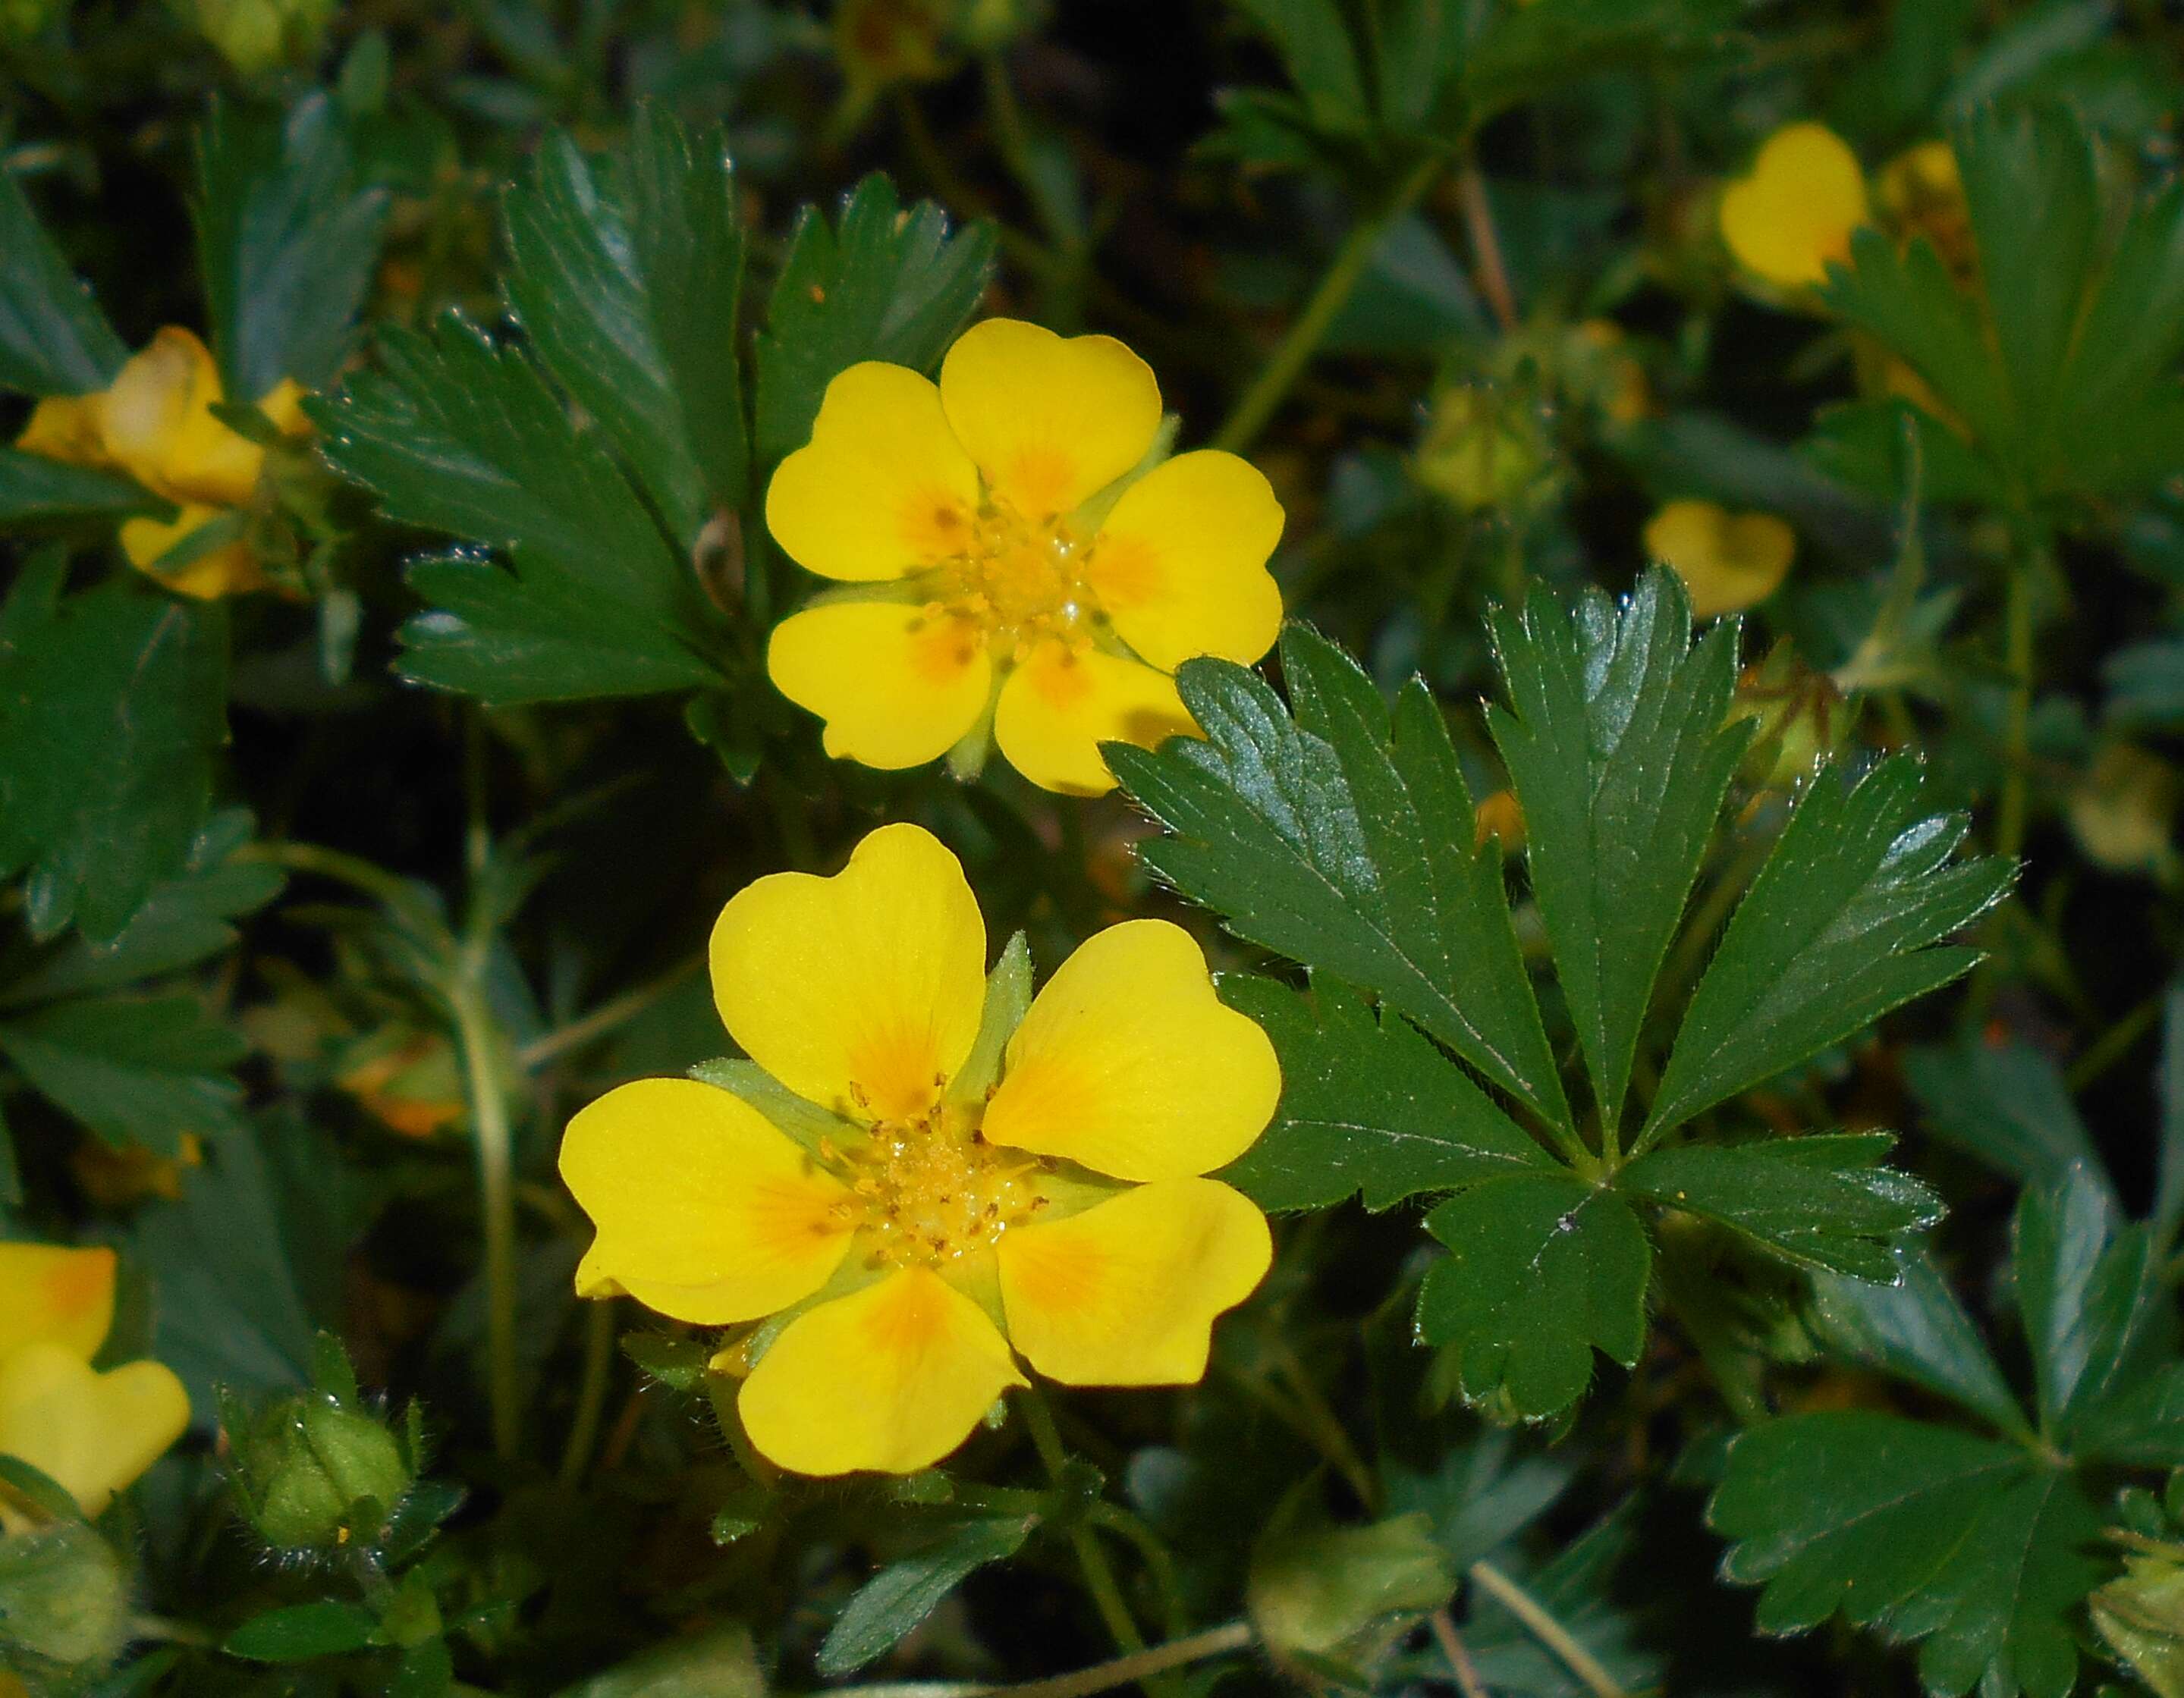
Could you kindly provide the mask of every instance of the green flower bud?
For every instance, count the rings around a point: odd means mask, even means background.
[[[2096,1590],[2088,1601],[2092,1621],[2106,1643],[2159,1698],[2184,1698],[2184,1567],[2168,1556],[2134,1555],[2126,1558],[2126,1574]]]
[[[1353,1664],[1368,1662],[1408,1628],[1410,1618],[1447,1602],[1457,1578],[1446,1555],[1432,1539],[1428,1517],[1412,1514],[1364,1526],[1325,1526],[1271,1531],[1255,1555],[1247,1587],[1247,1610],[1265,1645],[1278,1656],[1329,1657]]]
[[[410,1489],[416,1474],[408,1447],[381,1419],[353,1408],[340,1396],[316,1390],[281,1400],[252,1417],[223,1419],[234,1455],[233,1487],[243,1517],[270,1546],[286,1552],[325,1551],[356,1543],[376,1544],[384,1532],[388,1517]]]
[[[129,1582],[120,1556],[86,1523],[70,1521],[0,1538],[0,1665],[22,1654],[64,1666],[104,1665],[119,1653],[128,1640]]]
[[[1464,386],[1445,389],[1435,398],[1427,430],[1414,454],[1414,472],[1420,483],[1442,495],[1468,513],[1509,505],[1524,494],[1544,470],[1548,452],[1537,421],[1529,411],[1490,387]]]
[[[287,64],[304,63],[315,58],[333,10],[332,0],[188,0],[186,14],[201,34],[242,75],[254,76]]]
[[[1755,735],[1742,764],[1742,777],[1758,788],[1791,791],[1837,752],[1847,735],[1851,718],[1842,694],[1828,676],[1804,665],[1786,641],[1778,643],[1763,660],[1746,668],[1739,681],[1729,716],[1757,721]]]

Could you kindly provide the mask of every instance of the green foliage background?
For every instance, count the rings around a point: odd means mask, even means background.
[[[203,545],[245,539],[278,589],[206,604],[125,565],[115,525],[172,509],[131,478],[0,448],[0,1237],[114,1244],[124,1281],[109,1361],[155,1354],[191,1388],[192,1434],[92,1527],[36,1471],[0,1457],[0,1693],[760,1693],[839,1687],[944,1698],[1058,1676],[1040,1697],[1267,1689],[1478,1694],[2184,1692],[2184,1013],[2176,818],[2184,700],[2184,191],[2176,183],[2184,24],[2155,0],[850,0],[830,11],[752,0],[12,2],[0,4],[0,427],[12,441],[35,398],[96,391],[162,325],[201,330],[235,398],[298,378],[315,431]],[[830,869],[877,822],[922,822],[962,856],[996,937],[1022,930],[1041,974],[1104,923],[1154,912],[1191,926],[1283,1060],[1282,1107],[1229,1178],[1278,1217],[1275,1272],[1221,1328],[1202,1386],[1017,1406],[939,1468],[904,1479],[798,1482],[751,1452],[698,1332],[570,1293],[588,1228],[553,1176],[567,1115],[622,1079],[723,1065],[698,949],[726,896],[767,871]],[[837,764],[764,676],[766,633],[810,587],[766,535],[758,496],[844,365],[875,358],[929,370],[966,323],[994,313],[1122,336],[1156,367],[1182,442],[1248,453],[1282,496],[1284,637],[1264,666],[1190,661],[1178,682],[1206,738],[1113,753],[1114,797]],[[1869,228],[1805,297],[1738,277],[1713,203],[1773,130],[1827,122],[1868,168],[1943,136],[1963,175],[1963,246]],[[1703,626],[1640,539],[1649,511],[1692,497],[1789,521],[1791,577],[1744,620]]]

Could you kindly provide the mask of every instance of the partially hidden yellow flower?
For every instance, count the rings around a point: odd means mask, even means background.
[[[87,1517],[100,1514],[114,1493],[135,1481],[184,1431],[190,1414],[187,1395],[174,1372],[156,1361],[139,1360],[100,1373],[90,1365],[112,1325],[116,1259],[110,1250],[0,1242],[0,1453],[25,1460],[70,1492]]]
[[[1009,1033],[1001,970],[989,995],[984,925],[957,860],[921,827],[894,824],[867,835],[839,875],[774,874],[744,888],[723,910],[710,945],[714,997],[728,1032],[772,1082],[749,1099],[698,1079],[649,1079],[620,1087],[575,1116],[560,1150],[560,1173],[598,1232],[576,1275],[580,1295],[626,1294],[675,1319],[711,1327],[767,1323],[728,1339],[714,1367],[745,1372],[737,1405],[751,1443],[780,1467],[812,1475],[920,1470],[960,1446],[1007,1388],[1027,1383],[1017,1361],[1061,1383],[1108,1386],[1179,1385],[1203,1376],[1213,1321],[1253,1291],[1270,1264],[1269,1228],[1256,1205],[1207,1174],[1241,1155],[1271,1118],[1281,1087],[1273,1049],[1255,1022],[1219,1003],[1197,944],[1165,921],[1134,920],[1098,933],[1063,964]]]
[[[225,399],[215,360],[199,338],[185,328],[169,326],[125,364],[106,390],[89,396],[47,398],[38,404],[15,445],[21,451],[78,465],[123,472],[178,509],[174,520],[131,519],[120,526],[120,543],[132,564],[181,593],[204,599],[261,587],[269,582],[248,543],[239,537],[208,548],[171,571],[159,563],[198,531],[251,503],[263,468],[265,448],[222,422],[211,410]],[[293,437],[309,430],[299,407],[304,391],[285,379],[257,404],[280,431]]]
[[[766,517],[773,537],[799,565],[844,586],[776,627],[767,668],[783,694],[824,719],[827,752],[884,769],[912,767],[991,736],[1007,760],[1032,782],[1055,791],[1097,794],[1113,784],[1097,746],[1111,738],[1146,746],[1196,730],[1170,676],[1184,660],[1206,654],[1251,663],[1271,647],[1281,619],[1280,593],[1266,567],[1284,515],[1263,475],[1235,454],[1201,450],[1169,458],[1115,492],[1151,455],[1161,431],[1162,402],[1152,371],[1122,343],[1101,335],[1065,338],[1028,323],[992,319],[966,331],[945,357],[938,384],[906,368],[872,361],[849,367],[828,385],[809,444],[785,458],[769,486]]]
[[[1769,598],[1783,583],[1795,554],[1795,534],[1788,524],[1770,514],[1732,514],[1711,501],[1685,498],[1666,502],[1646,525],[1643,541],[1648,557],[1669,565],[1685,582],[1696,618],[1708,619],[1743,610]]]
[[[1961,280],[1969,276],[1975,258],[1969,209],[1957,158],[1949,142],[1934,140],[1915,145],[1890,160],[1875,177],[1875,198],[1891,229],[1903,241],[1924,235]]]
[[[1720,199],[1719,216],[1722,237],[1738,263],[1763,281],[1785,289],[1802,289],[1825,282],[1828,262],[1847,260],[1852,232],[1869,221],[1870,209],[1865,179],[1855,154],[1841,138],[1822,124],[1799,121],[1778,130],[1762,145],[1747,175],[1727,186]]]

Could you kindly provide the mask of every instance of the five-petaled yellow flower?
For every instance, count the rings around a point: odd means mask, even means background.
[[[1733,514],[1711,501],[1685,498],[1664,503],[1644,527],[1644,544],[1650,558],[1669,565],[1685,582],[1695,617],[1710,619],[1744,610],[1771,597],[1783,584],[1795,555],[1796,538],[1790,525],[1767,513]]]
[[[872,361],[848,367],[828,385],[809,444],[784,459],[766,493],[767,526],[784,551],[807,570],[845,586],[779,625],[770,641],[768,671],[784,695],[823,718],[827,753],[882,768],[909,768],[991,737],[1017,771],[1047,789],[1095,794],[1112,786],[1097,745],[1115,739],[1147,746],[1195,729],[1170,676],[1183,660],[1207,654],[1251,664],[1271,647],[1282,617],[1279,592],[1266,568],[1284,515],[1263,475],[1234,454],[1183,453],[1128,480],[1152,454],[1161,433],[1162,404],[1154,374],[1123,343],[1100,335],[1065,338],[1029,323],[994,319],[966,331],[944,358],[938,384],[904,367]]]
[[[116,1492],[135,1481],[183,1433],[190,1417],[187,1395],[172,1371],[155,1361],[138,1360],[100,1373],[91,1366],[112,1324],[116,1261],[111,1250],[0,1242],[0,1453],[27,1461],[72,1494],[86,1516],[98,1516]]]
[[[747,1373],[737,1404],[751,1443],[780,1467],[812,1475],[922,1469],[961,1445],[1006,1388],[1026,1383],[1016,1360],[1062,1383],[1112,1387],[1189,1383],[1203,1376],[1213,1321],[1254,1290],[1270,1263],[1270,1233],[1258,1207],[1208,1174],[1243,1154],[1272,1116],[1281,1084],[1273,1047],[1256,1023],[1218,1002],[1199,946],[1172,923],[1139,919],[1099,932],[1062,965],[1009,1033],[1011,975],[997,970],[989,994],[982,916],[955,856],[921,827],[893,824],[867,835],[839,875],[774,874],[748,886],[722,911],[710,946],[715,999],[729,1033],[772,1083],[744,1096],[699,1080],[650,1079],[620,1087],[575,1116],[560,1151],[561,1174],[598,1231],[576,1277],[581,1295],[625,1294],[673,1318],[708,1326],[768,1322],[727,1341],[715,1366]]]
[[[125,473],[179,509],[172,521],[133,518],[120,526],[120,541],[131,563],[181,593],[209,599],[265,587],[268,582],[248,543],[237,537],[163,566],[165,557],[185,550],[192,535],[254,500],[266,449],[221,421],[211,410],[226,398],[210,350],[189,330],[170,326],[125,364],[106,391],[81,397],[51,397],[39,402],[16,445],[20,450],[66,463]],[[281,432],[295,437],[309,429],[299,409],[304,391],[291,380],[285,380],[257,404]]]

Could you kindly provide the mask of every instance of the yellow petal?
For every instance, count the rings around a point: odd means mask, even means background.
[[[0,1360],[34,1339],[60,1344],[86,1361],[97,1354],[110,1328],[114,1308],[116,1261],[114,1250],[104,1247],[80,1248],[28,1243],[0,1243]]]
[[[1696,618],[1709,619],[1746,610],[1768,598],[1781,586],[1795,555],[1795,534],[1786,521],[1767,514],[1732,515],[1713,502],[1680,498],[1665,504],[1648,522],[1643,537],[1648,555],[1671,566],[1685,582]]]
[[[148,1361],[132,1362],[101,1375],[62,1344],[35,1341],[0,1361],[0,1452],[25,1460],[70,1492],[87,1516],[98,1516],[116,1492],[136,1480],[186,1429],[190,1414],[187,1395],[176,1377],[163,1365]]]
[[[1271,1263],[1272,1244],[1266,1218],[1256,1205],[1228,1185],[1206,1178],[1181,1178],[1139,1186],[1068,1219],[1011,1230],[997,1244],[1000,1283],[1011,1342],[1039,1373],[1078,1386],[1193,1383],[1204,1375],[1212,1322],[1254,1291]]]
[[[1027,519],[1038,522],[1067,512],[1140,462],[1154,440],[1162,417],[1158,386],[1150,368],[1122,342],[1101,335],[1064,338],[1039,326],[998,318],[975,326],[957,340],[944,361],[939,387],[949,424],[994,491]]]
[[[865,1469],[905,1474],[928,1467],[960,1446],[1005,1388],[1024,1383],[999,1332],[977,1304],[926,1268],[909,1268],[846,1297],[821,1304],[789,1324],[760,1360],[739,1393],[738,1408],[747,1434],[759,1451],[781,1467],[811,1475],[837,1475]]]
[[[250,500],[264,459],[264,449],[220,422],[209,409],[224,398],[214,357],[194,334],[171,326],[159,331],[150,345],[127,362],[100,400],[99,415],[106,448],[114,460],[148,487],[172,500],[237,507]]]
[[[1760,149],[1749,175],[1729,186],[1720,200],[1719,220],[1723,238],[1739,263],[1758,276],[1783,287],[1801,287],[1825,281],[1827,261],[1847,259],[1852,233],[1869,218],[1867,189],[1858,160],[1846,142],[1824,125],[1806,121],[1779,129]]]
[[[866,361],[844,370],[828,386],[808,444],[787,456],[773,476],[766,496],[767,527],[785,552],[806,569],[826,577],[854,582],[889,580],[963,552],[972,536],[978,497],[977,470],[950,433],[933,383],[905,367]]]
[[[711,934],[710,962],[716,1003],[730,1034],[760,1066],[799,1095],[858,1118],[906,1118],[923,1113],[968,1055],[980,1022],[984,990],[985,934],[978,907],[954,855],[926,830],[899,823],[874,830],[860,843],[843,871],[831,877],[787,872],[762,877],[730,899]]]
[[[1200,947],[1185,932],[1166,921],[1138,919],[1096,933],[1065,962],[1039,994],[1009,1044],[1003,1080],[986,1109],[982,1130],[989,1142],[1061,1158],[1116,1177],[1139,1182],[1206,1173],[1240,1156],[1267,1126],[1280,1094],[1280,1072],[1272,1044],[1256,1022],[1218,1001]]]
[[[211,548],[171,571],[158,565],[164,557],[201,526],[227,516],[227,509],[186,503],[171,522],[142,517],[127,521],[120,527],[119,540],[131,564],[168,588],[198,599],[213,599],[266,587],[270,582],[248,543],[240,537]]]
[[[292,378],[284,378],[258,401],[259,409],[284,437],[299,437],[309,434],[313,426],[302,411],[301,404],[309,392]]]
[[[1197,735],[1197,728],[1168,676],[1141,663],[1090,649],[1048,642],[1034,649],[1004,682],[996,707],[994,737],[1002,754],[1023,777],[1049,790],[1084,795],[1103,794],[1115,782],[1097,748],[1100,741],[1122,740],[1150,749],[1173,735]]]
[[[1260,658],[1276,639],[1282,613],[1280,593],[1265,565],[1281,534],[1284,515],[1266,478],[1248,462],[1231,454],[1208,450],[1178,455],[1153,470],[1123,493],[1094,543],[1088,567],[1090,583],[1119,634],[1150,664],[1169,672],[1192,655],[1213,654],[1248,665]]]
[[[70,464],[103,469],[114,465],[105,447],[100,424],[100,396],[49,397],[38,401],[14,445],[20,451]]]
[[[684,1321],[714,1325],[760,1318],[810,1296],[831,1278],[848,1249],[855,1222],[845,1207],[850,1193],[749,1105],[726,1090],[692,1080],[648,1079],[621,1086],[579,1111],[568,1127],[559,1157],[562,1178],[599,1232],[577,1275],[581,1296],[625,1291],[649,1307]]]
[[[991,688],[992,664],[982,632],[966,620],[917,605],[893,602],[834,602],[811,608],[784,621],[772,633],[766,656],[769,675],[785,697],[825,720],[824,746],[827,754],[886,770],[915,766],[938,758],[970,732],[983,711]]]

